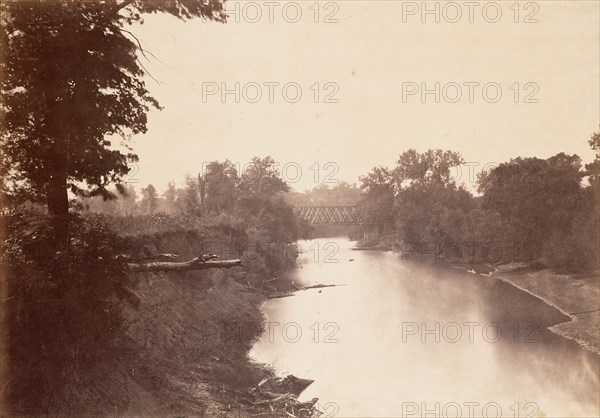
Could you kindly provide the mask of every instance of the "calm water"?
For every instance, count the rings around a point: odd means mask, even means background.
[[[403,261],[397,254],[371,251],[350,251],[354,243],[343,238],[303,241],[302,267],[297,270],[295,281],[301,285],[324,284],[346,284],[346,286],[302,291],[291,297],[267,301],[263,308],[267,318],[267,330],[251,354],[259,361],[273,364],[281,374],[289,373],[316,381],[301,395],[301,401],[319,397],[321,410],[338,417],[399,416],[474,416],[539,417],[599,416],[599,357],[548,331],[547,327],[563,321],[567,318],[533,297],[497,280],[457,270],[441,270],[425,264]]]

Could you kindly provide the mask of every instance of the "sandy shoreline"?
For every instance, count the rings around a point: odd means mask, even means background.
[[[499,279],[541,300],[572,319],[571,321],[565,322],[549,327],[551,331],[565,338],[572,339],[586,349],[600,355],[600,279],[597,275],[591,274],[580,276],[556,273],[548,269],[544,269],[533,271],[525,269],[521,266],[509,265],[498,266],[491,276]]]
[[[464,270],[470,273],[498,279],[513,286],[518,289],[535,297],[570,318],[571,320],[548,327],[549,330],[560,336],[573,340],[586,349],[600,355],[600,275],[596,272],[579,275],[572,273],[559,273],[547,268],[536,268],[520,263],[514,263],[498,265],[493,267],[485,264],[472,264],[456,266],[446,261],[437,262],[440,267]],[[393,251],[389,248],[380,249],[376,250],[382,250]]]

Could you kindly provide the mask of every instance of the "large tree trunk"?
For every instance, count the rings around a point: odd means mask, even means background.
[[[46,195],[48,213],[52,218],[54,237],[57,249],[64,249],[68,244],[68,212],[69,208],[67,186],[67,176],[65,171],[60,169],[50,175],[49,182],[47,186]]]
[[[229,268],[242,265],[240,259],[217,261],[219,260],[208,260],[204,257],[198,257],[189,261],[183,262],[162,262],[140,263],[128,263],[127,265],[130,271],[138,272],[147,271],[155,272],[162,271],[177,271],[198,270],[214,268]]]

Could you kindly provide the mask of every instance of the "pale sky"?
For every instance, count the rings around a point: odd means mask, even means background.
[[[146,16],[144,25],[131,28],[145,47],[159,59],[141,60],[160,84],[147,77],[148,90],[165,108],[150,113],[148,134],[135,136],[134,148],[141,160],[132,179],[139,180],[138,187],[151,183],[163,191],[169,180],[182,181],[185,173],[198,174],[204,162],[229,159],[243,166],[254,156],[271,155],[282,167],[287,166],[287,180],[295,180],[298,167],[303,173],[292,186],[298,190],[311,188],[329,178],[353,182],[376,165],[393,166],[400,153],[412,147],[422,152],[432,147],[460,151],[468,162],[488,163],[501,162],[517,156],[549,157],[559,152],[579,154],[587,163],[594,158],[587,141],[600,124],[599,1],[559,1],[523,2],[497,1],[502,14],[494,24],[496,12],[493,2],[478,2],[471,14],[464,2],[440,3],[440,23],[435,23],[435,15],[421,15],[422,2],[344,0],[316,4],[312,1],[274,2],[272,19],[269,23],[269,2],[237,2],[239,23],[233,15],[227,25],[197,20],[183,22],[164,15]],[[420,93],[402,97],[413,86],[435,89],[435,82],[440,83],[440,104],[431,93],[422,104]],[[234,91],[236,82],[240,83],[240,102],[236,104],[234,93],[221,98],[221,85]],[[287,97],[292,101],[299,85],[303,93],[296,103],[286,101],[281,88],[288,82]],[[502,96],[494,104],[495,86],[502,88]],[[338,103],[326,103],[324,98],[331,93]],[[457,84],[463,95],[453,104]],[[462,14],[457,23],[450,23],[459,8]],[[293,23],[298,7],[303,12],[298,22]],[[258,9],[263,15],[257,23],[252,23]],[[259,85],[263,95],[253,104]],[[469,102],[469,85],[473,86],[473,103]],[[236,2],[228,2],[228,11],[236,8]],[[481,88],[489,82],[488,89],[485,98]],[[273,94],[273,103],[269,103],[269,84]],[[527,16],[538,23],[523,23]],[[528,96],[538,103],[523,103]],[[434,9],[436,1],[428,1],[427,6]],[[337,22],[323,23],[326,17]],[[207,94],[217,87],[217,94]],[[315,90],[320,94],[315,104]],[[520,93],[515,104],[515,90]]]

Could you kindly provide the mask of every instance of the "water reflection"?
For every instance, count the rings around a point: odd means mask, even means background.
[[[317,381],[302,394],[302,400],[319,396],[322,410],[343,417],[388,416],[442,416],[496,416],[500,412],[506,417],[547,416],[599,416],[598,356],[548,331],[547,327],[567,319],[562,314],[529,295],[495,279],[403,261],[396,254],[370,251],[350,251],[353,243],[343,238],[335,238],[339,249],[324,262],[324,252],[317,252],[333,239],[321,239],[303,243],[302,265],[296,273],[296,281],[305,284],[347,284],[347,286],[297,292],[296,296],[268,301],[264,306],[268,322],[267,332],[255,346],[252,355],[258,360],[274,364],[281,373],[290,373]]]

